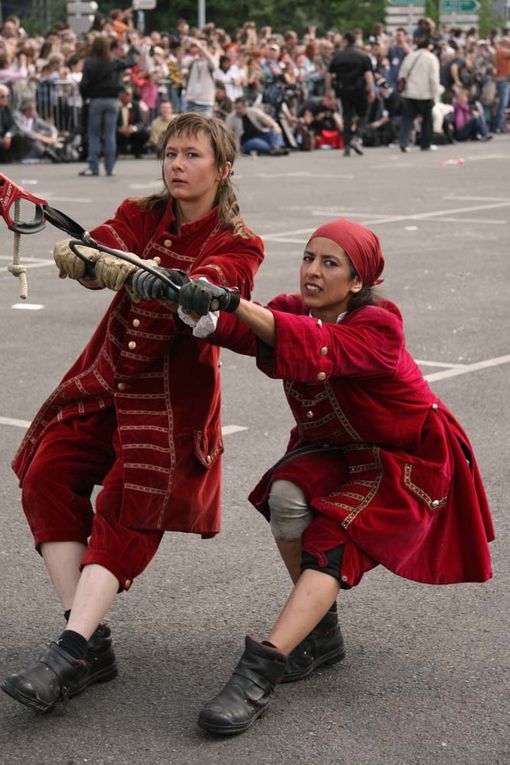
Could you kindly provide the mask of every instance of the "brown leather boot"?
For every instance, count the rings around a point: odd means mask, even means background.
[[[247,635],[245,642],[245,650],[229,681],[218,695],[208,702],[199,715],[198,725],[207,732],[219,735],[229,735],[245,731],[265,712],[276,683],[280,680],[285,668],[287,656],[274,647],[260,643]]]

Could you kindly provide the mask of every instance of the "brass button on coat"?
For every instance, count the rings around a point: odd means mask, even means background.
[[[172,245],[172,240],[168,239],[165,239],[163,243],[166,248],[170,248]]]
[[[205,460],[207,464],[210,464],[212,462],[212,458],[211,455],[207,455]]]
[[[130,341],[128,344],[128,348],[131,350],[132,350],[136,349],[137,345],[138,344],[134,341]]]
[[[161,262],[161,258],[157,256],[156,255],[153,259],[156,265],[160,265]]]
[[[126,383],[122,382],[119,382],[117,385],[117,389],[121,391],[125,390],[127,386],[126,387]]]
[[[132,320],[132,326],[136,328],[140,326],[140,320],[136,318]]]
[[[325,346],[320,349],[320,351],[321,355],[326,356],[328,352],[328,348],[329,347]]]
[[[437,403],[433,403],[432,405],[432,409],[435,411],[438,410],[438,405]]]
[[[306,413],[306,417],[310,419],[314,417],[314,412],[312,410],[308,410]]]
[[[322,381],[324,381],[325,380],[327,376],[325,372],[324,371],[320,371],[317,376],[317,380]]]

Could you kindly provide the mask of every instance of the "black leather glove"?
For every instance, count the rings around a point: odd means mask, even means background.
[[[222,310],[228,312],[234,312],[240,304],[240,294],[237,290],[233,290],[211,284],[204,280],[199,279],[190,281],[182,287],[179,293],[179,304],[184,312],[201,316],[205,316],[210,311]]]
[[[130,285],[132,292],[144,299],[149,300],[160,300],[164,299],[174,301],[178,301],[178,290],[173,288],[155,275],[140,268],[136,272],[131,278]],[[176,286],[181,287],[190,281],[186,272],[179,269],[169,269],[154,265],[153,269],[168,277]]]

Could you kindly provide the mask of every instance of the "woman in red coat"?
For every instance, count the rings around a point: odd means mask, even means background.
[[[263,477],[249,499],[268,518],[280,552],[295,586],[274,627],[262,643],[247,636],[245,651],[229,683],[200,713],[199,726],[217,735],[244,731],[264,711],[276,682],[289,682],[308,676],[316,667],[341,660],[345,652],[336,614],[336,597],[341,588],[354,588],[365,573],[380,563],[398,575],[423,583],[485,582],[491,575],[488,542],[493,539],[493,530],[482,482],[469,440],[457,421],[431,389],[406,349],[400,312],[394,304],[373,294],[385,264],[376,234],[355,223],[341,219],[319,227],[307,243],[301,267],[301,295],[280,295],[265,308],[200,280],[189,282],[179,293],[180,310],[202,317],[217,300],[224,309],[210,341],[257,358],[258,367],[269,376],[284,380],[285,393],[295,419],[286,455]],[[207,335],[202,318],[193,330],[196,335]]]
[[[92,249],[87,253],[95,265],[96,280],[87,282],[84,262],[71,253],[66,239],[55,246],[55,257],[61,276],[77,279],[87,287],[119,290],[84,351],[37,414],[12,464],[21,484],[24,511],[68,620],[66,629],[44,655],[24,671],[9,675],[2,684],[3,691],[27,705],[46,712],[64,695],[75,695],[92,683],[113,678],[117,672],[108,628],[100,625],[117,592],[128,589],[154,556],[164,531],[192,532],[210,538],[220,531],[221,458],[222,451],[218,349],[197,340],[177,316],[175,302],[141,301],[123,286],[137,267]],[[124,201],[113,217],[91,232],[96,241],[163,265],[179,284],[200,276],[213,283],[234,288],[249,299],[255,273],[263,257],[263,243],[244,226],[230,178],[235,152],[233,137],[222,122],[196,114],[182,114],[171,122],[164,137],[163,192],[148,198]],[[93,512],[90,496],[95,485],[102,486]]]

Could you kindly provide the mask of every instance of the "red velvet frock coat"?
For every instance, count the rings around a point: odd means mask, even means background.
[[[209,537],[220,531],[221,509],[221,455],[223,451],[220,417],[219,349],[196,340],[178,318],[163,304],[157,301],[132,302],[125,290],[121,290],[116,296],[83,352],[36,415],[13,461],[13,467],[21,483],[38,446],[52,423],[114,408],[124,464],[124,490],[120,521],[128,527],[193,532]],[[149,210],[133,200],[125,200],[112,218],[91,232],[96,241],[121,250],[133,252],[145,259],[159,257],[163,267],[184,269],[193,277],[204,276],[216,284],[239,288],[243,296],[249,297],[255,273],[263,258],[263,245],[258,237],[241,238],[218,224],[216,209],[200,220],[182,226],[179,236],[172,231],[174,218],[171,203]]]
[[[484,488],[469,440],[455,418],[432,391],[406,348],[401,315],[396,306],[388,301],[351,311],[336,325],[312,318],[299,295],[281,295],[269,304],[275,319],[275,348],[257,342],[252,332],[233,317],[223,313],[212,341],[247,355],[257,355],[257,366],[270,377],[283,379],[286,396],[296,422],[286,453],[310,445],[316,452],[283,460],[265,474],[250,496],[252,503],[269,518],[267,499],[272,480],[287,479],[300,486],[317,515],[303,535],[303,548],[319,559],[339,544],[345,544],[341,573],[343,586],[355,586],[365,572],[379,563],[400,576],[424,583],[448,583],[486,580],[492,576],[488,543],[494,536]]]

